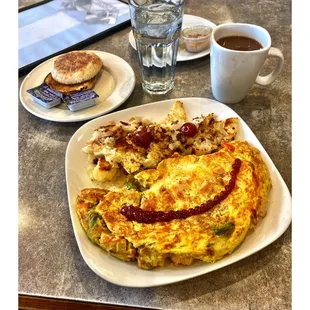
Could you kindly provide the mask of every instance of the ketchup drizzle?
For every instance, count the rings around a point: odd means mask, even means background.
[[[239,172],[241,165],[241,160],[237,158],[232,166],[232,170],[230,173],[231,177],[228,183],[223,191],[222,191],[212,199],[208,200],[207,202],[193,208],[183,210],[171,211],[167,212],[159,211],[149,211],[138,208],[131,205],[122,207],[120,213],[125,216],[128,220],[135,221],[143,223],[168,222],[175,219],[185,219],[191,216],[196,215],[202,214],[211,209],[222,201],[227,198],[234,188],[237,176]]]

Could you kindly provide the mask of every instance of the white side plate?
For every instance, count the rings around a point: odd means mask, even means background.
[[[20,88],[20,99],[22,104],[29,112],[38,117],[48,120],[58,122],[72,122],[88,120],[105,114],[115,109],[123,103],[131,94],[135,86],[135,75],[133,70],[127,62],[121,58],[115,55],[109,53],[93,50],[103,61],[104,67],[101,73],[100,72],[93,90],[100,96],[95,101],[96,105],[76,112],[71,112],[64,104],[48,109],[35,102],[32,97],[26,90],[37,86],[43,83],[45,77],[50,73],[53,62],[58,56],[46,61],[31,71],[25,78]]]
[[[244,121],[229,107],[216,101],[204,98],[182,98],[162,101],[131,108],[107,115],[88,122],[78,129],[68,143],[66,154],[66,178],[69,207],[75,235],[80,251],[85,261],[92,270],[101,277],[108,281],[118,285],[130,287],[149,287],[163,285],[181,281],[201,275],[234,263],[262,249],[280,237],[288,227],[291,222],[291,195],[286,185],[274,164],[254,134]],[[240,126],[237,136],[237,140],[246,140],[260,150],[262,158],[266,163],[270,172],[273,186],[271,191],[267,208],[267,215],[256,228],[232,254],[212,264],[197,261],[192,266],[184,267],[175,267],[170,264],[162,268],[157,268],[150,271],[139,269],[136,263],[127,263],[110,256],[102,249],[94,244],[89,240],[80,223],[76,211],[76,198],[81,189],[88,187],[96,187],[90,180],[86,172],[87,164],[86,154],[81,150],[92,135],[94,129],[111,121],[127,121],[130,117],[137,116],[145,117],[154,121],[161,121],[168,113],[176,100],[180,100],[184,103],[189,119],[202,114],[215,113],[220,120],[232,117],[238,117]]]
[[[210,49],[207,49],[197,53],[191,53],[186,50],[182,39],[180,39],[179,47],[177,57],[177,61],[186,61],[200,58],[210,54]],[[182,30],[186,27],[197,25],[202,25],[209,26],[213,29],[217,26],[212,22],[208,20],[201,17],[190,15],[188,15],[184,14],[183,21]],[[131,32],[130,30],[129,37],[129,41],[131,45],[134,49],[136,49],[136,45],[132,30]]]

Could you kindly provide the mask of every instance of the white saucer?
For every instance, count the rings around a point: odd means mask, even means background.
[[[210,49],[207,49],[201,52],[197,53],[191,53],[185,50],[184,44],[181,38],[180,41],[179,48],[177,56],[177,61],[186,61],[200,58],[210,54]],[[186,27],[192,26],[195,25],[201,25],[210,26],[213,30],[216,26],[216,24],[204,18],[198,16],[188,15],[185,14],[183,18],[183,22],[182,29]],[[129,41],[131,45],[135,50],[136,48],[135,40],[133,34],[133,33],[134,32],[130,31],[129,36]]]
[[[99,56],[103,60],[104,67],[101,73],[99,73],[95,86],[93,89],[99,96],[95,101],[96,105],[92,107],[74,112],[70,111],[63,103],[50,109],[45,108],[33,100],[33,97],[26,91],[43,83],[45,77],[50,73],[53,62],[57,56],[46,61],[31,71],[25,78],[20,88],[20,100],[25,109],[34,115],[43,119],[58,122],[72,122],[88,120],[105,114],[115,109],[123,103],[131,94],[135,86],[135,75],[133,70],[129,64],[123,59],[115,55],[108,53],[94,50],[93,52]]]

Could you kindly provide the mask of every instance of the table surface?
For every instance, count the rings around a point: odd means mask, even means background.
[[[291,291],[292,274],[291,247],[291,225],[280,238],[259,252],[234,264],[216,271],[180,283],[153,288],[130,288],[120,287],[107,282],[95,274],[84,261],[80,253],[74,234],[68,205],[65,176],[65,153],[68,142],[77,129],[86,122],[60,123],[43,120],[29,113],[19,101],[19,276],[19,293],[34,296],[42,296],[101,303],[114,305],[166,309],[252,309],[291,309],[292,296]],[[246,122],[260,141],[282,176],[291,191],[291,79],[292,72],[291,51],[291,0],[268,1],[246,0],[226,1],[220,0],[188,0],[185,14],[197,15],[210,20],[217,24],[228,22],[240,22],[257,24],[264,27],[270,32],[273,46],[282,50],[285,60],[283,71],[275,82],[266,87],[255,85],[245,99],[241,103],[228,105]],[[130,25],[85,48],[87,49],[104,51],[121,57],[131,65],[136,75],[136,85],[132,94],[117,110],[165,99],[188,97],[201,97],[213,99],[210,83],[210,56],[195,60],[177,63],[175,85],[173,90],[167,95],[152,96],[143,92],[139,75],[137,53],[129,44],[128,37]],[[19,8],[37,1],[19,0]],[[269,72],[273,62],[268,61],[263,71]],[[19,86],[25,77],[23,76],[19,78]]]

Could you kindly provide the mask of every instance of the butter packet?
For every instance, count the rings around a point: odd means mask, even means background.
[[[28,93],[31,94],[35,101],[44,107],[49,109],[60,104],[62,100],[63,95],[59,92],[50,87],[45,83],[31,89],[27,90]]]
[[[87,108],[93,106],[95,106],[95,98],[99,97],[97,93],[92,90],[86,90],[84,91],[78,92],[73,94],[64,96],[63,100],[64,102],[71,111],[76,111]]]

